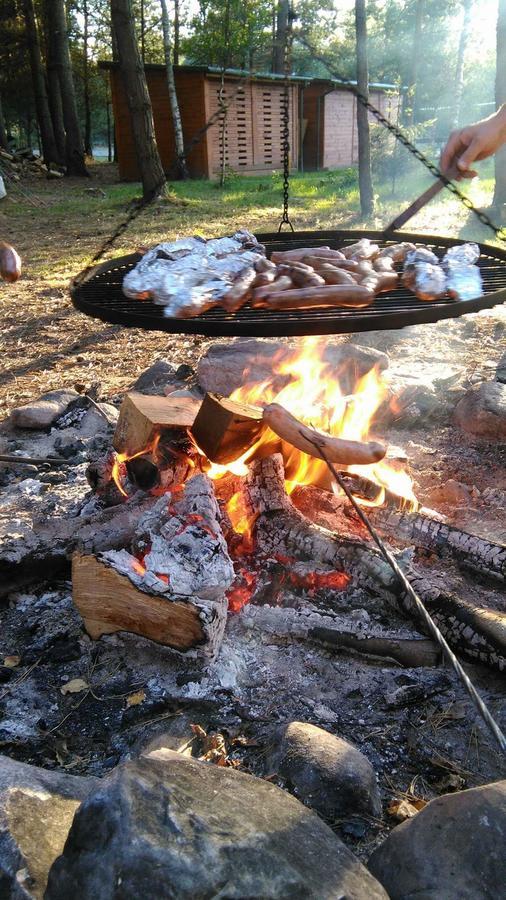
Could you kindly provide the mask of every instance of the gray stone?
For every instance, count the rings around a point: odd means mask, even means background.
[[[381,802],[374,770],[365,756],[351,744],[314,725],[300,722],[292,722],[283,727],[277,738],[276,745],[266,759],[266,765],[269,772],[277,772],[294,792],[297,797],[324,817],[330,820],[356,815],[381,817]]]
[[[66,900],[77,895],[82,900],[111,900],[116,897],[150,900],[203,900],[207,898],[286,898],[290,900],[336,900],[345,896],[351,900],[373,900],[387,897],[383,889],[346,847],[316,815],[274,785],[237,771],[200,762],[163,749],[133,763],[119,766],[83,805],[75,818],[62,856],[53,864],[45,900]]]
[[[72,401],[80,396],[74,389],[63,389],[46,393],[37,400],[16,408],[12,410],[10,420],[13,425],[20,428],[35,429],[42,430],[50,427],[54,421],[62,415]]]
[[[175,375],[176,371],[175,367],[163,359],[159,359],[139,376],[130,390],[149,395],[164,395],[164,389],[168,383],[175,380]]]
[[[414,817],[396,827],[381,846],[373,853],[368,863],[370,871],[380,880],[393,900],[470,900],[497,900],[504,895],[506,883],[506,780],[476,788],[443,796],[433,801]]]
[[[499,440],[506,440],[506,385],[498,382],[484,382],[471,388],[464,396],[457,405],[454,412],[454,420],[465,432]]]
[[[288,360],[295,350],[301,349],[302,343],[287,343],[258,339],[239,339],[224,343],[216,343],[211,345],[199,361],[197,372],[199,382],[203,389],[227,396],[244,384],[272,380],[275,392],[279,390],[290,380],[290,376],[285,374],[274,374],[274,367],[283,361]],[[339,376],[342,388],[346,392],[351,390],[357,379],[362,377],[376,365],[382,370],[388,368],[389,360],[386,354],[370,348],[347,343],[337,343],[327,338],[320,346],[323,360],[329,365],[334,376]]]
[[[27,900],[32,897],[39,900],[43,897],[50,867],[62,851],[77,808],[90,791],[99,785],[98,779],[77,777],[41,769],[0,756],[0,897],[4,900]]]
[[[495,380],[503,384],[506,384],[506,353],[504,353],[502,357],[497,366],[495,377]]]

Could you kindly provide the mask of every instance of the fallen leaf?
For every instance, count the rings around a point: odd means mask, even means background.
[[[78,693],[88,689],[89,687],[88,683],[84,679],[80,678],[76,678],[71,680],[62,686],[60,690],[63,695],[70,693]]]
[[[126,698],[126,704],[127,708],[134,706],[139,705],[145,700],[146,696],[145,692],[142,690],[133,693]]]
[[[190,727],[195,736],[202,740],[206,738],[207,737],[207,733],[206,732],[200,725],[196,724],[191,724]]]
[[[422,809],[427,805],[427,801],[420,798],[404,798],[400,800],[394,799],[387,808],[387,813],[394,818],[401,822],[413,817]]]
[[[10,668],[14,668],[19,665],[21,660],[20,656],[15,655],[11,655],[5,657],[3,661],[3,666]]]

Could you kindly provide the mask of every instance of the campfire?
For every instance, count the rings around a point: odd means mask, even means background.
[[[117,631],[131,631],[185,653],[214,657],[220,648],[228,612],[238,614],[246,604],[284,607],[286,587],[301,593],[301,606],[315,614],[311,637],[333,645],[395,659],[406,665],[436,664],[439,654],[435,644],[421,637],[402,639],[384,629],[381,634],[339,627],[332,615],[332,597],[356,584],[414,616],[410,600],[372,544],[330,473],[326,460],[333,461],[356,497],[383,532],[409,544],[413,535],[427,549],[441,548],[479,574],[503,579],[506,562],[505,548],[449,527],[435,513],[420,509],[404,455],[381,440],[381,414],[392,402],[378,364],[365,371],[352,359],[336,369],[325,359],[315,338],[307,338],[299,351],[287,354],[285,347],[273,356],[269,377],[258,377],[254,364],[242,374],[242,384],[226,397],[209,391],[202,399],[183,389],[162,397],[130,393],[124,398],[110,453],[89,467],[88,479],[105,505],[132,507],[142,496],[144,505],[118,539],[92,553],[77,551],[73,561],[74,601],[92,638]],[[410,559],[400,552],[397,558],[449,642],[466,655],[502,668],[504,661],[501,617],[477,609],[411,568]],[[332,508],[332,528],[321,526],[321,506]]]

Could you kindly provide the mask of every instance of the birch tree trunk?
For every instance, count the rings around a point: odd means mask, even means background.
[[[175,83],[172,59],[172,52],[170,26],[167,4],[166,0],[161,0],[162,20],[164,51],[167,81],[171,111],[176,151],[178,159],[177,164],[178,176],[182,179],[188,178],[188,171],[185,158],[184,140],[180,113]]]
[[[357,125],[358,143],[360,203],[362,216],[370,216],[374,210],[374,201],[371,168],[370,149],[370,136],[368,112],[361,102],[357,102]],[[355,0],[355,12],[357,63],[357,84],[359,92],[364,96],[369,97],[368,86],[367,34],[365,0]]]
[[[413,44],[411,50],[411,60],[410,71],[408,79],[410,104],[406,116],[406,120],[407,124],[412,124],[416,121],[418,101],[417,100],[417,92],[418,73],[420,54],[420,46],[422,31],[423,19],[425,11],[425,4],[426,0],[416,0],[415,15],[415,24],[413,36]]]
[[[143,189],[143,199],[148,201],[161,193],[166,181],[156,142],[152,109],[143,66],[136,38],[131,0],[111,0],[112,23],[116,40],[118,60],[130,114],[132,130]]]
[[[496,34],[496,69],[495,94],[496,108],[499,109],[506,101],[506,0],[499,0]],[[493,205],[502,209],[506,203],[506,145],[503,145],[495,155],[495,185]]]
[[[181,24],[180,17],[180,0],[174,0],[174,35],[173,58],[173,65],[179,65],[180,47],[180,28]]]
[[[84,159],[84,149],[77,111],[76,99],[71,64],[67,28],[66,10],[64,0],[46,0],[45,4],[48,26],[48,39],[51,46],[52,58],[58,75],[65,131],[65,154],[66,174],[76,176],[89,176]]]
[[[471,29],[471,18],[472,0],[463,0],[463,9],[464,13],[458,48],[455,80],[454,103],[454,110],[450,125],[451,130],[455,129],[459,124],[464,84],[464,75],[465,57]]]
[[[39,38],[33,0],[23,0],[23,13],[25,24],[36,110],[42,148],[42,154],[47,166],[51,163],[62,164],[64,160],[58,151],[54,133],[46,86],[46,82],[42,63]]]

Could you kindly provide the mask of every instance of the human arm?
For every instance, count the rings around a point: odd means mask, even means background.
[[[466,127],[458,129],[451,133],[447,143],[441,155],[440,166],[442,172],[446,173],[451,168],[452,162],[456,161],[456,165],[462,177],[474,177],[477,173],[471,167],[474,162],[490,157],[506,142],[506,105],[503,105],[498,111],[488,118]]]

